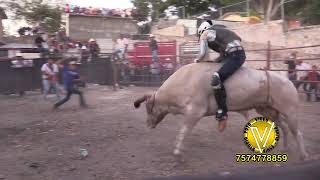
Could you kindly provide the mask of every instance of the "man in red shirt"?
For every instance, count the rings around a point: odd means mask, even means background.
[[[318,82],[311,82],[307,84],[309,84],[309,86],[307,96],[307,101],[310,101],[311,97],[311,94],[314,93],[316,100],[316,101],[320,101],[320,95],[316,94],[319,93],[318,90]],[[312,68],[312,70],[308,72],[307,79],[307,81],[319,81],[320,74],[317,70],[317,66],[315,65],[313,65]]]

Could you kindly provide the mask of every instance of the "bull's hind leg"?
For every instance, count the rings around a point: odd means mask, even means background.
[[[295,115],[291,113],[287,113],[289,114],[284,114],[284,116],[286,119],[286,121],[290,130],[294,137],[299,149],[300,153],[300,158],[304,160],[308,158],[309,156],[305,149],[303,137],[302,133],[298,128],[298,123],[297,119]]]
[[[268,117],[272,119],[281,129],[283,132],[283,142],[285,151],[289,150],[288,149],[288,136],[289,130],[285,123],[284,124],[283,119],[278,111],[272,108],[268,107],[259,107],[261,108],[256,108],[257,113],[258,113],[266,117]]]
[[[308,158],[308,153],[306,152],[303,140],[302,132],[298,129],[298,120],[296,116],[296,112],[297,108],[293,105],[291,106],[279,106],[279,108],[277,108],[277,110],[281,115],[281,121],[284,125],[284,121],[287,124],[290,131],[294,137],[299,149],[301,159],[305,159]],[[288,131],[287,129],[286,131]]]

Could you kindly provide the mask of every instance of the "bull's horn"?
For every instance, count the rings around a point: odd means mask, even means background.
[[[145,94],[145,95],[141,97],[136,100],[135,99],[134,106],[135,108],[139,108],[141,103],[145,101],[152,96],[149,94]]]

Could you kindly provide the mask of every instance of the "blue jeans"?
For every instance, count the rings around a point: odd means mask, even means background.
[[[73,88],[69,88],[65,90],[67,91],[66,97],[61,100],[54,105],[55,109],[56,108],[60,106],[68,101],[69,101],[69,100],[72,95],[72,94],[76,94],[79,95],[79,102],[80,106],[85,107],[86,105],[85,100],[83,94],[80,90],[77,89],[72,87]]]
[[[158,58],[158,55],[157,50],[153,50],[152,53],[152,60],[153,62],[157,62]]]
[[[58,82],[56,81],[52,81],[43,79],[45,80],[42,81],[43,85],[43,89],[44,99],[46,99],[49,92],[50,88],[53,88],[55,92],[58,99],[60,99],[60,91],[58,87]]]

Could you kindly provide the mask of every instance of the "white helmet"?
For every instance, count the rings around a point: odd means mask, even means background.
[[[213,25],[212,21],[208,20],[209,21],[202,22],[200,26],[199,26],[197,31],[199,38],[201,36],[203,32],[213,26]]]

